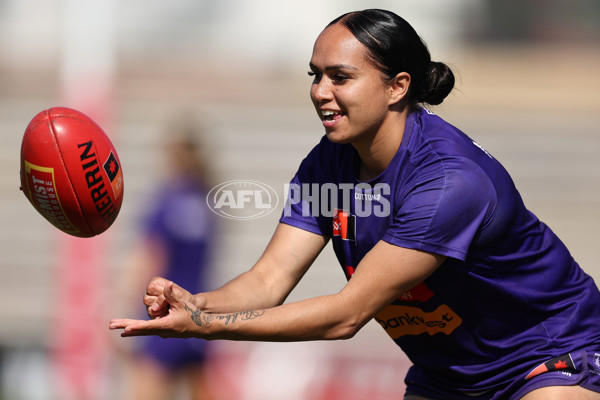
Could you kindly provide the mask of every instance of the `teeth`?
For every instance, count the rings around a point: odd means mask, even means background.
[[[321,112],[324,119],[332,119],[333,117],[333,116],[341,114],[341,112],[328,110],[322,110]]]

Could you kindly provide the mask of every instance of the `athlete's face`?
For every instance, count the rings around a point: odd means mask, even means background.
[[[366,47],[357,40],[348,29],[338,24],[334,24],[323,31],[316,40],[310,64],[311,74],[315,77],[311,87],[310,95],[317,112],[322,121],[329,139],[334,142],[349,143],[372,138],[378,131],[388,114],[391,101],[391,86],[386,82],[382,73],[368,59]]]

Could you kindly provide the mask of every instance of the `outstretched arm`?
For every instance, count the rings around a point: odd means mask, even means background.
[[[214,313],[231,312],[273,307],[282,304],[308,270],[327,243],[329,238],[306,231],[280,222],[263,254],[252,268],[224,285],[216,291],[201,293],[196,296],[196,303],[203,311]]]
[[[285,224],[280,223],[277,227],[270,242],[262,255],[254,266],[248,271],[238,276],[215,291],[200,293],[193,296],[187,292],[186,298],[193,304],[204,311],[214,313],[222,313],[272,307],[282,304],[292,290],[303,276],[327,243],[328,238]],[[153,318],[164,316],[168,312],[169,302],[165,300],[163,291],[168,281],[163,278],[153,278],[148,285],[143,301],[148,308],[148,315]]]
[[[379,311],[400,295],[410,289],[433,273],[443,261],[444,257],[392,245],[385,242],[379,242],[363,259],[352,278],[341,291],[333,295],[321,296],[288,304],[257,308],[250,308],[246,311],[220,313],[208,312],[191,301],[184,290],[168,282],[164,288],[163,298],[169,305],[169,313],[163,317],[147,321],[125,320],[112,320],[110,329],[123,329],[122,336],[157,335],[168,337],[198,337],[208,339],[252,340],[265,341],[292,341],[341,339],[351,337]],[[214,294],[212,298],[208,297],[207,304],[213,301],[221,294]],[[283,298],[274,296],[270,298]]]

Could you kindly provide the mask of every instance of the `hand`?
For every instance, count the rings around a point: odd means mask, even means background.
[[[198,330],[198,328],[203,326],[203,313],[194,305],[194,298],[189,292],[170,281],[163,278],[153,278],[149,284],[143,301],[148,307],[149,316],[154,319],[147,320],[119,319],[110,320],[109,329],[123,329],[121,337],[136,336],[157,335],[163,337],[201,337],[200,332],[193,333],[192,329]]]
[[[147,308],[147,313],[150,318],[158,318],[166,316],[169,311],[169,302],[165,300],[164,290],[168,284],[173,283],[164,278],[158,277],[154,277],[149,282],[144,296],[143,301]],[[185,292],[184,299],[194,304],[194,296],[188,292],[176,285],[181,290]]]

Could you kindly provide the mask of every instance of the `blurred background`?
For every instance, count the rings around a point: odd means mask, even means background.
[[[0,400],[133,399],[128,394],[133,377],[128,355],[136,343],[107,330],[109,318],[136,315],[141,293],[131,293],[130,251],[141,240],[141,223],[161,180],[168,179],[162,148],[179,120],[198,126],[214,182],[253,180],[272,186],[280,195],[302,159],[324,133],[308,97],[310,80],[306,73],[314,40],[327,23],[344,12],[367,8],[387,8],[406,18],[428,43],[433,59],[451,64],[457,76],[457,89],[434,111],[469,134],[508,168],[529,207],[561,236],[584,269],[600,282],[597,252],[600,219],[600,4],[597,0],[307,0],[286,2],[271,0],[172,0],[164,3],[152,0],[0,0],[0,255]],[[207,379],[214,399],[392,399],[402,393],[404,374],[409,365],[403,354],[373,321],[351,341],[282,344],[213,342],[207,359]],[[41,110],[58,105],[80,109],[102,125],[119,152],[125,181],[125,200],[117,222],[102,236],[86,240],[66,237],[37,214],[19,190],[19,152],[22,135],[30,119]],[[242,221],[220,218],[207,286],[218,286],[250,267],[263,251],[282,210],[278,210],[262,218]],[[288,300],[338,292],[345,280],[331,249],[326,250]],[[191,399],[189,389],[181,385],[171,399]]]

